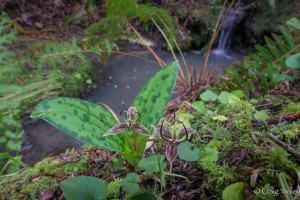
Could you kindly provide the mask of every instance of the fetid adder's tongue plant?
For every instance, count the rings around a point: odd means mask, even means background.
[[[76,99],[63,97],[56,97],[47,99],[39,103],[35,108],[31,115],[32,118],[41,118],[67,134],[86,143],[108,150],[118,152],[126,158],[132,166],[137,167],[138,163],[143,157],[146,142],[142,142],[148,139],[153,130],[152,125],[156,125],[159,121],[171,96],[176,80],[178,72],[178,62],[176,61],[159,70],[153,77],[152,76],[139,92],[132,105],[127,112],[127,119],[124,118],[121,111],[121,115],[124,121],[121,123],[120,118],[116,119],[111,112],[104,108],[95,104]]]

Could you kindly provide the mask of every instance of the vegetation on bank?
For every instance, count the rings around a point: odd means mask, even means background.
[[[16,40],[16,30],[7,16],[2,13],[0,29],[1,86],[0,91],[1,110],[0,115],[1,127],[0,143],[5,144],[5,153],[0,153],[0,159],[4,161],[0,174],[8,174],[0,178],[0,195],[5,199],[43,199],[60,198],[75,199],[77,193],[97,199],[136,199],[148,197],[152,199],[170,199],[177,196],[182,199],[204,199],[208,198],[225,199],[295,199],[299,198],[300,118],[299,90],[300,48],[299,19],[296,15],[287,27],[280,26],[281,35],[275,35],[271,38],[265,38],[266,46],[256,46],[257,52],[245,58],[243,62],[229,69],[218,80],[215,73],[206,72],[204,65],[198,77],[187,67],[188,78],[183,73],[184,67],[178,66],[179,70],[178,77],[176,63],[166,66],[162,60],[155,55],[159,65],[164,66],[144,87],[127,113],[127,118],[122,115],[120,119],[103,108],[83,101],[67,98],[49,98],[60,95],[77,96],[93,81],[90,62],[94,56],[104,52],[121,53],[118,49],[114,52],[116,37],[99,41],[100,47],[90,45],[100,37],[95,33],[100,30],[109,35],[108,21],[115,25],[116,36],[129,37],[130,33],[119,27],[129,28],[135,33],[134,37],[144,40],[132,24],[138,21],[146,28],[149,20],[163,36],[171,50],[179,45],[175,23],[165,10],[149,5],[140,5],[125,0],[121,5],[127,5],[129,9],[113,10],[106,6],[104,21],[96,22],[88,29],[86,38],[73,40],[62,44],[57,42],[47,43],[41,48],[16,54],[6,46]],[[23,133],[20,127],[19,111],[27,110],[45,98],[49,99],[39,103],[32,115],[43,118],[67,133],[81,140],[96,146],[90,146],[82,151],[72,150],[60,156],[44,159],[32,168],[22,162],[19,153]],[[175,76],[179,78],[175,87],[180,96],[167,105],[175,83]],[[85,7],[85,14],[92,12],[93,6]],[[120,9],[119,1],[111,1],[112,5]],[[144,41],[142,43],[152,52],[151,45]],[[137,15],[132,14],[138,7],[142,12]],[[214,30],[212,44],[218,31]],[[159,84],[165,87],[162,94]],[[161,118],[166,106],[165,118]]]

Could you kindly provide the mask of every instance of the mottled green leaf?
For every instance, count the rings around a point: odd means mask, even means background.
[[[229,102],[229,96],[236,96],[233,94],[229,93],[225,91],[221,92],[221,93],[218,97],[218,98],[222,104],[228,104]]]
[[[260,110],[262,111],[257,111],[254,115],[254,117],[256,120],[265,121],[269,119],[270,118],[267,112],[267,110]]]
[[[190,142],[186,141],[184,142],[179,144],[178,151],[178,155],[180,159],[187,161],[198,161],[200,157],[200,150],[197,148],[192,149],[192,144]]]
[[[163,199],[150,192],[143,192],[138,194],[130,198],[130,200],[142,200],[140,199],[145,200],[158,200]]]
[[[217,161],[218,159],[219,150],[218,152],[216,149],[208,147],[205,147],[202,152],[200,159],[202,161]]]
[[[300,68],[300,53],[298,53],[294,55],[288,57],[285,62],[287,66],[293,69],[297,69]]]
[[[109,111],[102,107],[88,102],[76,99],[63,97],[54,97],[43,101],[37,105],[31,115],[32,118],[41,118],[43,119],[62,131],[71,136],[86,143],[105,149],[118,152],[125,153],[123,142],[123,134],[120,134],[111,136],[103,137],[104,134],[117,123],[115,119]]]
[[[193,103],[192,107],[199,112],[205,111],[205,107],[204,102],[200,101],[197,101]]]
[[[287,21],[286,22],[287,24],[292,26],[296,28],[299,28],[300,26],[300,21],[295,17],[293,17]]]
[[[145,169],[145,173],[150,175],[154,172],[159,172],[158,157],[158,155],[155,155],[147,158],[143,158],[139,163],[138,167],[143,168]],[[166,163],[162,161],[166,158],[164,157],[166,156],[162,155],[160,161],[161,159],[161,167],[164,168],[166,167]]]
[[[136,183],[139,181],[139,176],[137,174],[133,173],[129,173],[127,177],[121,180],[121,184],[124,189],[130,194],[138,192],[140,190],[140,186]]]
[[[223,196],[222,194],[223,200],[246,200],[247,198],[244,193],[244,191],[245,183],[241,182],[237,182],[237,183],[232,184],[226,187],[224,191],[223,192]]]
[[[209,90],[207,90],[207,91],[201,94],[200,96],[203,101],[213,101],[217,100],[218,96],[214,93]]]
[[[277,72],[274,72],[273,75],[273,80],[274,82],[285,81],[292,81],[296,78],[293,76],[291,76],[287,74],[281,74]]]
[[[65,196],[67,200],[97,200],[104,199],[107,195],[108,191],[105,182],[100,179],[94,177],[84,176],[79,176],[81,177],[76,177],[67,179],[61,182],[61,186],[63,190]]]
[[[244,97],[244,93],[240,90],[236,90],[231,93],[233,94],[237,97],[241,98]]]
[[[133,103],[132,106],[137,108],[137,111],[141,113],[141,117],[138,122],[145,126],[149,131],[150,133],[153,132],[153,127],[150,125],[157,125],[164,111],[173,91],[175,84],[178,72],[178,61],[176,61],[159,70],[153,77],[152,76],[140,91]],[[146,136],[139,135],[138,140],[140,141],[148,137]]]

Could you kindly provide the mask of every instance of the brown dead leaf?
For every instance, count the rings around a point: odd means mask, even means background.
[[[41,196],[39,200],[49,200],[55,195],[55,191],[52,189],[48,189],[48,190],[41,194]]]
[[[251,179],[250,183],[251,187],[255,187],[256,182],[258,174],[266,169],[265,167],[260,167],[252,171]]]
[[[40,176],[37,177],[32,179],[31,182],[33,183],[39,180],[40,178]]]
[[[196,194],[200,194],[201,193],[201,189],[199,187],[198,189],[190,191],[190,192],[183,191],[179,192],[179,196],[182,200],[183,199],[187,197],[190,199],[194,197]]]

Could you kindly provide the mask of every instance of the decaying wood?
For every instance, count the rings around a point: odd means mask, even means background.
[[[290,146],[279,139],[271,133],[270,133],[266,135],[270,138],[285,149],[290,153],[294,155],[297,159],[300,159],[300,153],[291,147]]]

